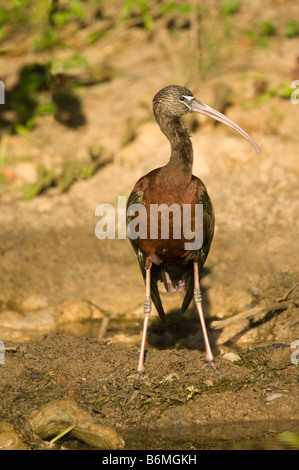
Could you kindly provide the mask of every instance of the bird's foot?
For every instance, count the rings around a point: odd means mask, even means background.
[[[218,376],[222,376],[222,375],[218,370],[215,364],[215,363],[214,359],[205,359],[204,361],[205,363],[201,368],[193,371],[190,373],[192,374],[200,372],[206,368],[207,367],[211,367]]]
[[[128,379],[133,379],[144,378],[145,376],[145,370],[141,370],[141,371],[136,370],[135,372],[127,376]]]
[[[205,360],[206,363],[200,368],[200,371],[206,368],[207,367],[212,367],[212,368],[217,375],[219,376],[223,375],[217,370],[217,367],[216,367],[214,359],[208,359],[210,360]]]

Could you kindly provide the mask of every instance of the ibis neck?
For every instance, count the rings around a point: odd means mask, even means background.
[[[171,154],[169,162],[164,168],[164,170],[169,179],[171,179],[173,183],[178,182],[185,184],[191,181],[193,161],[193,150],[191,141],[187,129],[182,124],[180,118],[176,117],[172,118],[167,118],[158,123],[162,131],[169,140],[171,147]]]

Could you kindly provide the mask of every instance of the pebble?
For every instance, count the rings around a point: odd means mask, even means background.
[[[89,320],[93,319],[99,319],[103,318],[104,314],[101,310],[87,302],[77,299],[76,299],[66,301],[60,305],[59,310],[59,315],[57,319],[57,324],[67,323],[72,322],[80,322]]]
[[[55,316],[55,310],[49,307],[48,309],[41,310],[37,312],[30,312],[22,313],[10,310],[6,310],[0,313],[0,318],[1,328],[4,328],[12,330],[19,330],[25,332],[28,330],[47,333],[56,329]]]
[[[28,450],[27,446],[23,443],[14,429],[13,425],[7,422],[0,422],[0,450]]]
[[[31,162],[21,162],[16,165],[14,170],[16,178],[26,184],[34,184],[37,179],[37,169],[35,164]]]
[[[48,299],[44,296],[36,294],[30,294],[29,296],[22,300],[22,301],[20,305],[20,310],[27,312],[39,310],[47,307],[48,305]]]
[[[229,352],[225,354],[224,353],[223,358],[232,362],[236,362],[242,359],[241,358],[238,354],[237,354],[233,352]]]
[[[264,401],[267,403],[272,402],[272,401],[277,399],[281,397],[282,395],[281,393],[273,392],[275,393],[270,393],[265,396]]]

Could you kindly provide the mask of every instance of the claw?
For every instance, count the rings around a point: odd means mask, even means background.
[[[223,377],[223,374],[222,374],[218,371],[213,358],[213,360],[206,360],[206,359],[204,360],[205,364],[199,369],[194,370],[189,373],[192,374],[198,373],[205,369],[207,367],[211,367],[218,376]]]
[[[203,365],[200,369],[200,371],[210,366],[218,376],[222,376],[223,375],[219,373],[217,369],[215,364],[214,359],[212,360],[205,360],[206,364]]]
[[[128,379],[133,379],[144,378],[145,376],[145,371],[138,371],[137,369],[137,371],[127,376]]]

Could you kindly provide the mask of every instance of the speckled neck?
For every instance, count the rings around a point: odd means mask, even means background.
[[[183,126],[180,118],[175,116],[173,117],[167,117],[161,118],[156,116],[156,118],[161,130],[165,135],[169,141],[171,146],[171,154],[169,162],[163,169],[164,171],[173,182],[180,181],[185,184],[190,182],[192,176],[193,158],[193,150],[191,141],[187,129]]]

